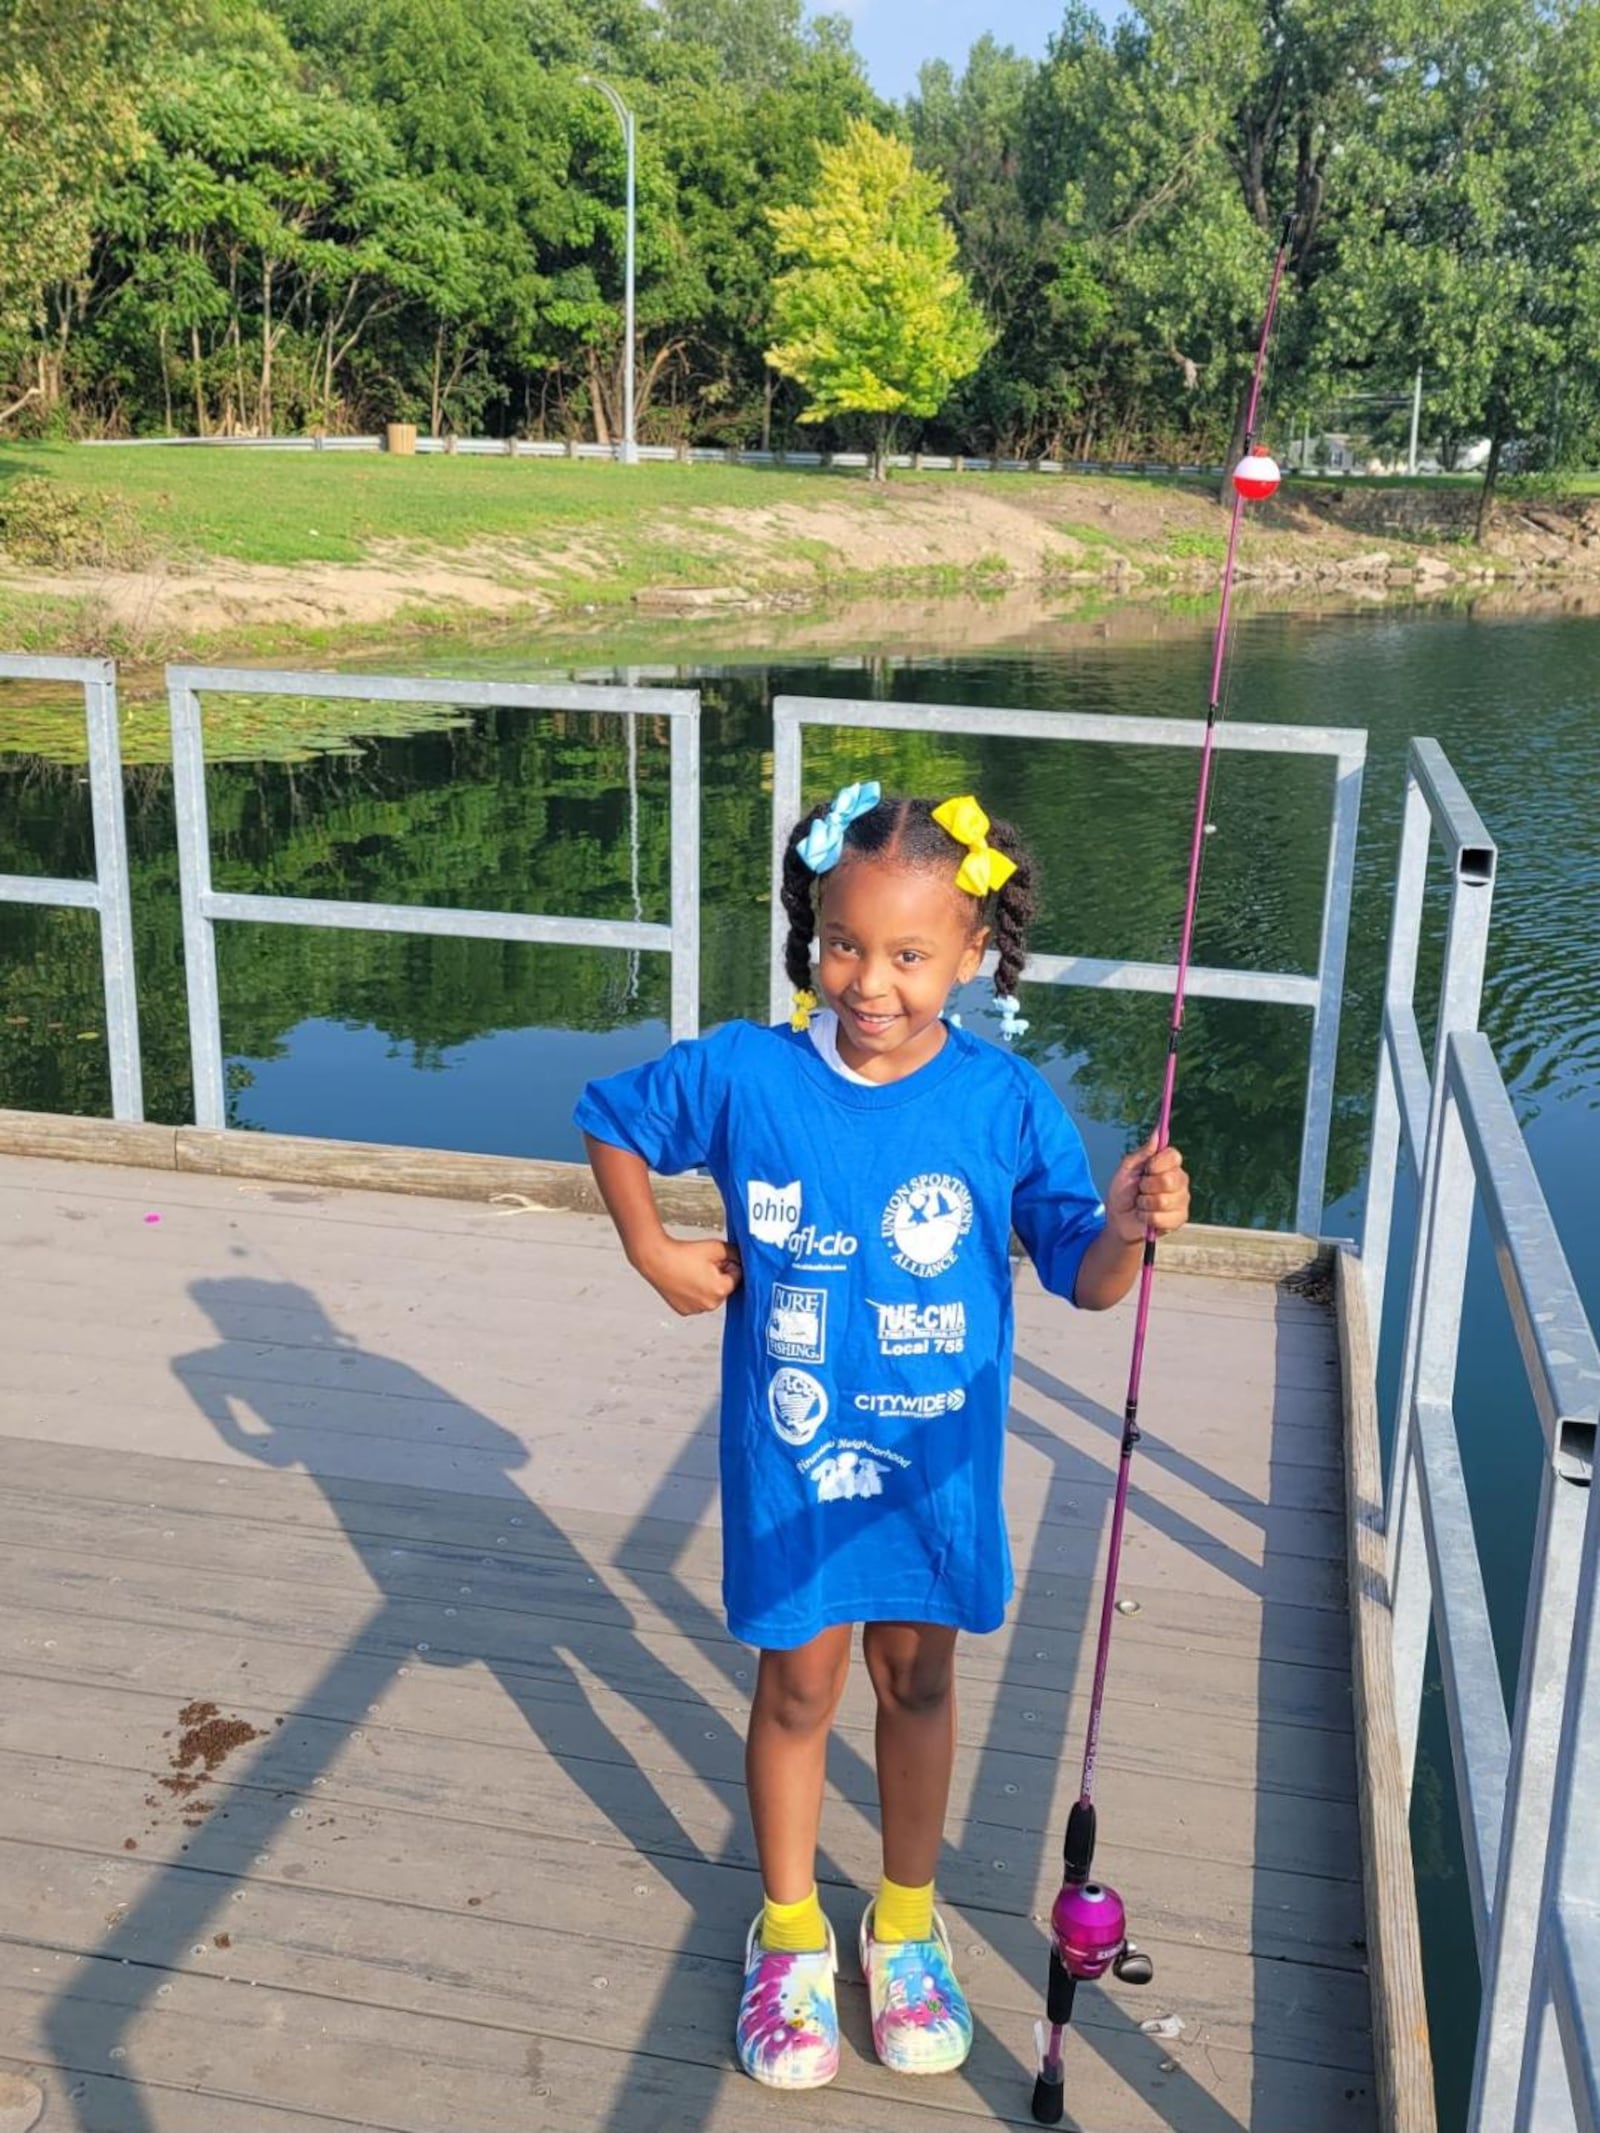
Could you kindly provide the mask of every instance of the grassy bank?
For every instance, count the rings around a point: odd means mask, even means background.
[[[416,631],[542,624],[621,609],[704,615],[803,607],[850,596],[988,592],[1025,584],[1181,593],[1215,581],[1226,524],[1210,486],[1176,479],[907,474],[879,486],[854,473],[701,465],[230,450],[0,445],[0,645],[150,658],[342,651]],[[1245,569],[1278,583],[1387,582],[1490,575],[1516,567],[1512,556],[1467,549],[1462,534],[1463,488],[1418,485],[1406,496],[1308,482],[1251,515]]]

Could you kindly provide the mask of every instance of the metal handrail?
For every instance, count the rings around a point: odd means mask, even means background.
[[[113,661],[0,654],[0,678],[68,683],[83,690],[96,875],[90,880],[0,874],[0,901],[92,910],[98,915],[113,1118],[138,1122],[143,1116],[142,1075],[115,667]]]
[[[1406,1780],[1414,1773],[1428,1642],[1436,1637],[1482,1986],[1467,2133],[1597,2127],[1596,2043],[1600,2030],[1600,1819],[1578,1777],[1584,1753],[1600,1759],[1600,1656],[1595,1643],[1595,1581],[1600,1522],[1591,1511],[1595,1427],[1600,1411],[1600,1357],[1489,1042],[1477,1029],[1497,859],[1495,844],[1437,743],[1420,739],[1411,746],[1385,995],[1362,1255],[1374,1324],[1381,1316],[1401,1143],[1420,1179],[1386,1509],[1396,1710]],[[1484,1213],[1546,1450],[1519,1669],[1508,1718],[1459,1448],[1454,1398],[1470,1236],[1475,1208]],[[1426,1062],[1415,1013],[1415,986],[1428,860],[1436,840],[1450,869],[1449,905],[1433,1061]]]
[[[1600,1719],[1600,1684],[1592,1652],[1594,1548],[1591,1483],[1600,1392],[1600,1357],[1487,1037],[1472,1030],[1448,1036],[1436,1089],[1437,1133],[1420,1271],[1405,1463],[1391,1478],[1392,1589],[1397,1695],[1408,1774],[1414,1765],[1423,1665],[1430,1628],[1436,1633],[1483,1988],[1468,2133],[1572,2125],[1558,2054],[1540,2043],[1560,1979],[1573,2088],[1594,2082],[1594,1971],[1560,1967],[1582,1897],[1565,1877],[1593,1876],[1593,1854],[1571,1839],[1580,1751]],[[1507,1719],[1456,1434],[1454,1385],[1461,1318],[1459,1273],[1475,1203],[1483,1207],[1546,1448],[1513,1716]],[[1567,1827],[1551,1842],[1552,1809],[1560,1798]]]
[[[671,957],[671,1029],[674,1039],[696,1034],[699,1020],[699,693],[577,684],[550,686],[386,676],[174,666],[167,670],[196,1125],[225,1128],[226,1104],[214,927],[223,919],[394,933],[666,952]],[[220,892],[213,890],[201,707],[202,692],[413,702],[618,715],[633,723],[641,716],[666,717],[670,724],[670,924]]]
[[[1216,746],[1244,752],[1335,758],[1336,772],[1317,967],[1313,974],[1191,967],[1186,988],[1191,995],[1307,1007],[1313,1011],[1306,1107],[1300,1155],[1295,1221],[1302,1233],[1321,1234],[1356,843],[1367,738],[1362,730],[1227,722],[1216,730]],[[786,840],[801,811],[801,730],[808,725],[1054,741],[1200,749],[1205,729],[1200,721],[927,704],[889,704],[853,699],[780,696],[774,700],[773,881],[780,881]],[[1024,982],[1172,993],[1176,966],[1030,953]],[[785,1019],[789,995],[782,962],[788,924],[775,898],[770,943],[771,1018]]]
[[[1431,1115],[1433,1083],[1446,1040],[1454,1030],[1477,1028],[1498,853],[1497,847],[1442,749],[1432,739],[1416,739],[1410,744],[1386,975],[1368,1173],[1368,1187],[1360,1247],[1372,1326],[1381,1330],[1400,1136],[1419,1181],[1419,1215],[1425,1208],[1437,1120]],[[1428,861],[1436,839],[1450,868],[1450,899],[1433,1061],[1426,1060],[1415,1013],[1415,989]]]

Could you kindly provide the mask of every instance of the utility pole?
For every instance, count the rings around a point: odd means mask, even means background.
[[[622,464],[636,464],[638,451],[635,429],[635,268],[636,160],[634,115],[617,90],[605,80],[583,74],[579,81],[600,91],[617,117],[623,136],[626,160],[625,260],[625,342],[623,435],[619,455]]]
[[[1423,371],[1419,364],[1415,374],[1413,393],[1408,458],[1408,474],[1413,477],[1417,474],[1419,430],[1421,406]]]

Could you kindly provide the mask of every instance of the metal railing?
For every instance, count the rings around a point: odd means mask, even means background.
[[[1497,853],[1493,841],[1436,743],[1412,743],[1386,989],[1363,1250],[1367,1290],[1378,1324],[1392,1223],[1395,1167],[1402,1138],[1420,1179],[1386,1511],[1396,1707],[1405,1775],[1414,1773],[1429,1635],[1436,1635],[1482,1988],[1474,2054],[1468,2133],[1595,2127],[1600,1979],[1600,1828],[1580,1775],[1583,1752],[1600,1753],[1600,1658],[1594,1643],[1597,1520],[1591,1513],[1595,1426],[1600,1410],[1600,1358],[1489,1042],[1477,1029]],[[1455,1383],[1474,1207],[1484,1213],[1546,1448],[1517,1683],[1508,1721],[1456,1428]],[[1442,982],[1431,1075],[1413,1012],[1428,857],[1436,833],[1451,870]]]
[[[167,670],[196,1125],[218,1128],[226,1125],[225,1081],[214,928],[220,919],[391,933],[661,952],[671,955],[670,1025],[673,1038],[695,1035],[699,1018],[699,697],[697,692],[584,685],[539,686],[368,675],[174,667]],[[617,715],[628,720],[630,735],[641,716],[670,719],[670,922],[666,924],[221,892],[212,887],[201,699],[204,692],[330,698]]]
[[[1295,1219],[1298,1230],[1315,1236],[1321,1232],[1366,734],[1356,729],[1281,726],[1228,722],[1217,727],[1217,747],[1244,752],[1333,758],[1336,768],[1317,967],[1311,974],[1194,967],[1188,977],[1188,996],[1299,1006],[1312,1012],[1306,1107],[1300,1151]],[[787,837],[802,812],[802,729],[815,726],[1200,750],[1204,729],[1200,722],[1137,717],[781,696],[774,701],[773,880],[779,881]],[[1171,993],[1177,972],[1173,965],[1029,953],[1023,982]],[[788,1013],[789,988],[782,964],[788,922],[775,901],[771,937],[771,1018],[782,1021]]]
[[[89,910],[98,915],[113,1117],[137,1122],[143,1118],[142,1077],[115,668],[110,660],[0,655],[0,678],[65,683],[82,689],[85,712],[95,868],[94,880],[0,874],[0,901]]]
[[[1419,1181],[1419,1217],[1426,1208],[1437,1125],[1433,1084],[1446,1037],[1457,1030],[1477,1028],[1497,862],[1495,843],[1437,742],[1419,738],[1409,748],[1376,1080],[1367,1194],[1360,1249],[1374,1334],[1381,1329],[1400,1137]],[[1426,1058],[1414,1006],[1428,863],[1436,839],[1450,868],[1449,906],[1432,1068]],[[1419,1250],[1414,1261],[1419,1269],[1428,1255]],[[1407,1323],[1417,1314],[1414,1294]]]

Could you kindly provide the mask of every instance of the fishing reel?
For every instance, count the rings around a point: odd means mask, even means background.
[[[1153,1980],[1152,1958],[1128,1939],[1124,1903],[1113,1887],[1090,1879],[1096,1823],[1093,1806],[1081,1801],[1072,1808],[1064,1848],[1065,1876],[1050,1913],[1051,1948],[1045,2020],[1035,2024],[1038,2064],[1032,2109],[1036,2123],[1059,2124],[1064,2115],[1063,2029],[1070,2024],[1078,1983],[1100,1980],[1108,1971],[1124,1984],[1142,1986]]]
[[[1120,1894],[1108,1885],[1091,1881],[1079,1885],[1064,1883],[1053,1906],[1051,1922],[1053,1964],[1058,1962],[1073,1984],[1100,1979],[1108,1969],[1123,1983],[1137,1986],[1149,1983],[1154,1975],[1150,1957],[1129,1941],[1126,1931],[1126,1913]]]

